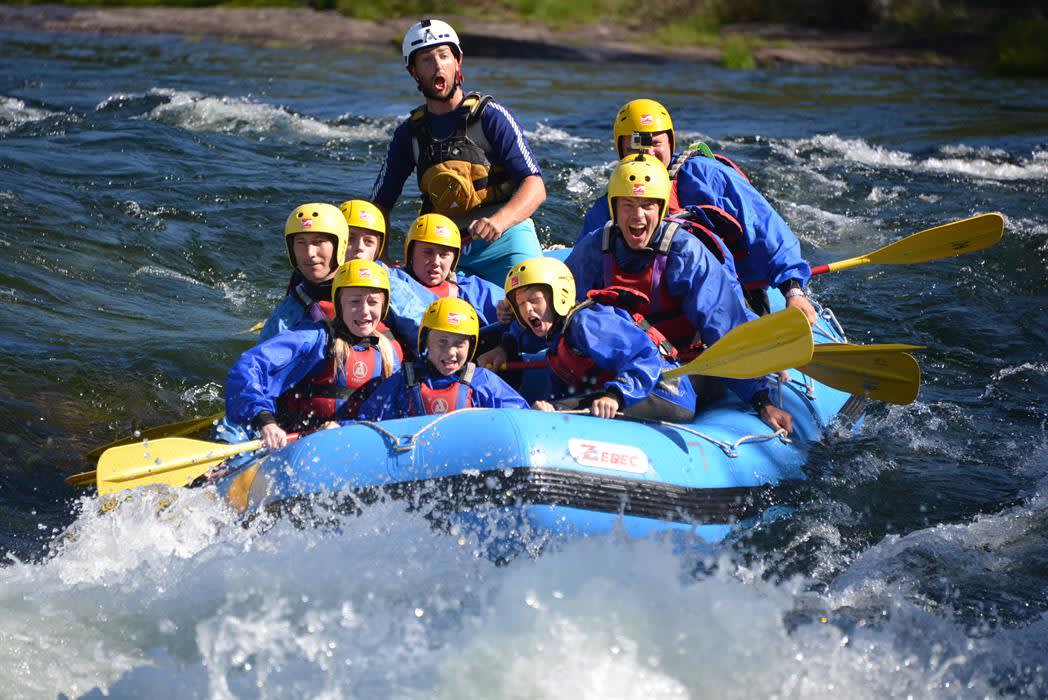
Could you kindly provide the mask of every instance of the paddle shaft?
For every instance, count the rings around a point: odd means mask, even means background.
[[[988,213],[953,222],[915,233],[872,252],[860,256],[813,267],[810,272],[813,276],[852,268],[868,264],[906,264],[930,261],[959,255],[984,249],[995,244],[1002,237],[1004,221],[1000,213]],[[746,289],[761,289],[770,285],[766,279],[744,282]]]

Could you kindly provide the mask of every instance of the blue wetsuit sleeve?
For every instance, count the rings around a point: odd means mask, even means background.
[[[412,151],[410,123],[410,119],[401,123],[395,130],[379,173],[373,185],[369,199],[386,212],[387,216],[399,198],[405,182],[415,167],[414,155]]]
[[[496,308],[499,301],[505,298],[505,294],[503,288],[489,281],[477,276],[457,273],[457,281],[461,297],[468,302],[477,312],[481,327],[498,322]]]
[[[611,219],[606,193],[595,200],[585,216],[580,234],[580,237],[585,234],[596,229],[602,229],[607,222]]]
[[[698,240],[690,236],[679,235],[674,238],[666,269],[667,287],[671,295],[681,297],[686,317],[698,331],[704,344],[711,345],[733,328],[757,317],[745,305],[737,281],[730,277],[724,268]],[[754,393],[771,385],[764,378],[749,380],[725,380],[727,385],[745,402],[749,402]]]
[[[605,287],[601,243],[603,232],[603,226],[591,231],[578,240],[565,262],[574,277],[576,288],[576,297],[578,301],[585,299],[587,292],[593,289],[601,289]]]
[[[793,279],[806,286],[811,276],[810,266],[802,257],[799,240],[786,223],[765,198],[749,182],[730,167],[706,157],[692,157],[681,167],[677,178],[678,196],[682,205],[711,204],[725,210],[739,221],[743,228],[748,255],[735,263],[743,281],[765,279],[776,286]]]
[[[471,384],[473,389],[473,400],[474,406],[486,408],[529,408],[527,401],[514,389],[494,373],[484,368],[478,367],[475,371]]]
[[[259,335],[259,343],[266,341],[281,333],[295,328],[307,320],[305,309],[293,296],[287,294],[274,310],[266,321]]]
[[[541,177],[542,173],[522,129],[510,112],[503,106],[492,100],[484,110],[481,116],[482,129],[492,148],[495,155],[493,163],[504,167],[508,176],[517,185],[526,177],[536,175]]]
[[[248,426],[261,411],[276,413],[276,399],[326,361],[327,333],[321,326],[284,332],[248,350],[241,355],[228,374],[225,388],[226,411],[232,422]]]
[[[363,403],[358,413],[357,420],[366,420],[373,421],[403,417],[409,415],[405,382],[403,372],[398,371],[382,382],[376,390]]]
[[[605,388],[612,388],[622,395],[625,407],[631,406],[645,399],[654,389],[663,369],[663,364],[657,348],[647,335],[639,329],[626,311],[601,305],[595,305],[575,313],[568,327],[568,345],[592,359],[599,367],[616,375],[604,384]]]
[[[425,289],[400,268],[389,268],[390,282],[390,308],[385,322],[393,331],[398,340],[408,349],[415,349],[422,317],[429,303],[437,297]]]

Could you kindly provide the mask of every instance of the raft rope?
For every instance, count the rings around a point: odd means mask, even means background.
[[[791,440],[783,429],[770,434],[760,435],[746,435],[731,443],[720,440],[684,425],[671,422],[627,416],[620,413],[616,415],[632,421],[669,427],[700,437],[719,447],[730,458],[739,457],[738,446],[750,442],[778,438],[785,444],[791,444]],[[383,435],[392,443],[395,452],[405,452],[413,450],[421,436],[440,422],[453,415],[471,411],[486,410],[482,408],[463,408],[439,416],[410,435],[397,435],[391,432],[378,423],[371,421],[358,421],[354,424],[370,427]],[[589,414],[588,408],[570,410],[556,411],[563,414]]]
[[[674,428],[701,438],[717,446],[730,458],[735,458],[739,456],[738,447],[744,443],[778,438],[785,444],[792,444],[791,440],[784,429],[780,429],[771,434],[757,435],[746,435],[731,443],[720,440],[684,425],[666,421],[629,416],[619,412],[616,416],[632,421]],[[590,414],[588,409],[559,410],[557,413],[568,414]]]
[[[397,435],[387,430],[377,422],[356,420],[355,425],[362,425],[370,427],[382,434],[393,444],[394,452],[407,452],[413,450],[416,446],[419,438],[438,423],[452,415],[487,409],[476,407],[469,407],[455,410],[437,417],[412,434],[408,435]]]

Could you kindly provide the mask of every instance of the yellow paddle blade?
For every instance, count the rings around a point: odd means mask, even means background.
[[[265,321],[259,321],[250,328],[246,333],[260,333],[263,328],[265,324]]]
[[[812,362],[798,369],[817,381],[840,390],[894,404],[906,405],[914,401],[920,389],[920,367],[912,356],[889,345],[870,346],[837,344],[817,345]]]
[[[152,440],[156,438],[173,437],[192,435],[212,426],[224,417],[224,413],[220,412],[212,415],[159,426],[142,431],[136,436],[129,436],[100,447],[95,448],[87,453],[86,457],[91,460],[97,460],[104,451],[118,446],[136,443],[146,440]]]
[[[953,222],[916,233],[863,256],[828,264],[829,271],[834,271],[866,264],[903,264],[918,263],[950,257],[987,248],[997,243],[1003,235],[1004,219],[1000,213],[988,213]]]
[[[812,359],[814,345],[811,328],[804,314],[797,308],[789,308],[743,324],[733,329],[688,364],[663,373],[666,378],[696,374],[728,378],[746,379],[760,377],[769,373],[806,364]]]
[[[97,472],[98,494],[103,495],[147,484],[166,484],[174,486],[183,486],[231,456],[261,448],[261,441],[256,440],[237,444],[224,444],[184,438],[162,438],[156,440],[115,447],[108,450],[99,458]]]
[[[90,487],[95,485],[96,477],[96,470],[92,470],[71,475],[65,478],[64,482],[69,486],[80,487]]]

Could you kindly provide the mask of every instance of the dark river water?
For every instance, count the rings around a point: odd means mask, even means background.
[[[928,264],[862,268],[817,278],[814,295],[833,308],[854,341],[921,343],[924,386],[910,407],[873,406],[859,431],[829,435],[813,451],[796,512],[683,556],[661,541],[596,537],[498,568],[395,505],[380,505],[329,529],[239,528],[204,490],[185,495],[163,511],[146,495],[103,517],[97,500],[63,485],[86,451],[136,429],[221,410],[224,373],[281,294],[288,275],[281,225],[295,204],[367,196],[394,127],[417,101],[398,56],[192,43],[165,39],[0,34],[0,555],[0,697],[238,697],[957,697],[1048,694],[1048,498],[1046,266],[1048,251],[1048,82],[999,80],[961,70],[876,68],[727,71],[704,65],[661,66],[467,60],[467,87],[493,93],[518,116],[544,169],[549,198],[536,217],[544,243],[570,243],[612,165],[611,120],[619,106],[637,96],[657,97],[671,109],[681,142],[701,138],[740,162],[797,233],[813,264],[851,257],[930,226],[993,210],[1006,215],[1006,238],[988,251]],[[411,185],[393,219],[400,237],[418,200]]]

